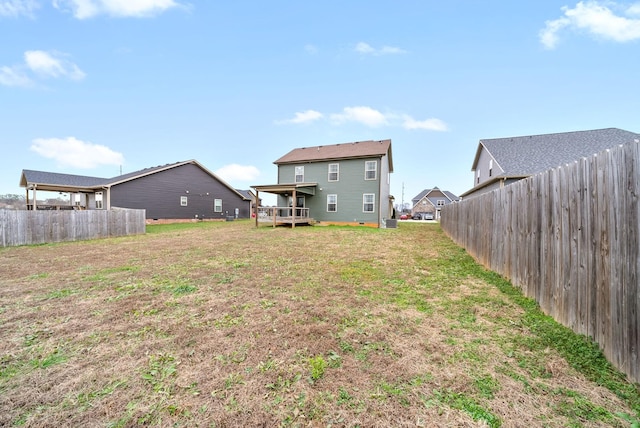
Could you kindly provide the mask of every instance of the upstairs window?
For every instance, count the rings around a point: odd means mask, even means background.
[[[328,181],[339,181],[339,164],[335,163],[328,165]]]
[[[295,178],[294,182],[299,183],[305,182],[304,181],[304,166],[296,166],[295,169]]]
[[[440,199],[438,200],[437,201],[437,206],[444,206],[446,202],[445,200]]]
[[[479,185],[480,181],[480,170],[478,170],[477,173],[477,182]]]
[[[377,177],[377,162],[375,161],[366,161],[365,164],[365,180],[375,180]]]
[[[375,194],[363,194],[363,212],[368,213],[373,213],[374,211],[375,199]]]
[[[222,199],[214,199],[214,212],[222,212]]]
[[[493,164],[493,160],[491,159],[489,162],[489,177],[493,176],[492,175]]]
[[[337,195],[335,194],[331,194],[327,195],[327,212],[337,212]]]

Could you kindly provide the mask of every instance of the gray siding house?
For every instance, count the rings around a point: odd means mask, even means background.
[[[278,207],[293,207],[298,208],[293,213],[296,217],[307,216],[311,223],[346,225],[362,225],[385,228],[387,219],[393,218],[393,198],[390,193],[390,175],[393,171],[391,140],[369,141],[358,142],[294,149],[274,162],[278,167],[278,184],[251,186],[258,192],[276,193]]]
[[[195,160],[190,160],[149,168],[107,179],[103,178],[29,170],[22,170],[20,185],[27,190],[27,209],[58,209],[62,208],[83,209],[104,209],[121,208],[146,209],[146,220],[199,220],[237,218],[249,218],[251,211],[251,199],[239,192]],[[36,205],[37,191],[49,191],[70,193],[70,207],[50,207]]]
[[[433,219],[437,220],[440,219],[440,211],[443,206],[451,203],[458,202],[461,198],[448,191],[441,190],[437,187],[430,189],[426,189],[421,192],[412,199],[412,210],[411,212],[412,216],[427,214],[433,214]]]
[[[480,140],[472,166],[474,177],[473,187],[459,196],[463,198],[469,198],[485,193],[546,170],[560,166],[617,146],[632,142],[640,142],[640,134],[614,128],[601,129],[549,134],[502,138]]]

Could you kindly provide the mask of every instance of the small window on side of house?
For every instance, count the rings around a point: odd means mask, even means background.
[[[218,212],[216,213],[222,212],[222,199],[214,199],[214,212]]]
[[[96,209],[103,209],[103,193],[101,192],[96,192],[95,195],[95,205]]]
[[[437,201],[437,206],[444,206],[446,202],[445,200],[440,199],[438,200]]]
[[[338,163],[328,164],[328,181],[339,181],[339,165]]]
[[[335,194],[331,194],[327,195],[327,212],[337,212],[337,195]]]
[[[479,185],[480,181],[480,170],[478,170],[477,173],[477,182]]]
[[[181,196],[180,199],[180,205],[183,206],[187,206],[188,204],[188,197],[186,196]]]
[[[377,162],[375,161],[366,161],[365,164],[365,180],[375,180],[377,177]]]
[[[375,209],[374,210],[375,200],[375,194],[363,194],[363,212],[368,213],[373,213]]]
[[[295,169],[295,178],[294,182],[299,183],[304,182],[304,166],[296,166]]]
[[[493,164],[493,160],[491,158],[489,161],[489,177],[493,176],[492,175]]]

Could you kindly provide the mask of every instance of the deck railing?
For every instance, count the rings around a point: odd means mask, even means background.
[[[309,208],[294,207],[258,207],[258,221],[264,223],[283,224],[310,223]]]

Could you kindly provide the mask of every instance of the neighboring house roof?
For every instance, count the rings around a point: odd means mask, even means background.
[[[255,194],[250,190],[235,189],[236,191],[237,192],[242,195],[246,198],[249,199],[253,199],[255,198]]]
[[[286,164],[306,162],[323,161],[356,158],[362,158],[379,157],[389,155],[389,166],[390,172],[393,172],[393,168],[391,148],[391,139],[376,141],[372,140],[321,146],[300,148],[294,149],[274,162],[274,164]]]
[[[482,149],[486,150],[493,158],[504,172],[502,176],[527,176],[583,158],[613,147],[635,141],[640,143],[640,134],[635,133],[615,128],[549,134],[480,140],[473,164],[472,170],[476,170]]]
[[[439,196],[429,197],[429,194],[433,191],[440,191],[450,202],[454,202],[459,200],[460,198],[454,194],[449,191],[440,190],[437,186],[432,189],[425,189],[412,199],[413,206],[414,205],[424,198],[427,197],[431,202],[435,202],[434,205],[436,204],[438,199],[443,199]]]
[[[484,188],[489,188],[497,182],[503,180],[518,180],[598,153],[616,146],[634,142],[640,142],[640,134],[614,128],[537,135],[480,140],[472,166],[472,172],[477,170],[481,154],[484,150],[502,171],[489,179],[476,184],[460,196],[464,197],[474,194]]]
[[[122,183],[146,176],[155,173],[188,164],[194,164],[216,179],[231,190],[235,192],[244,199],[251,200],[251,197],[239,192],[195,160],[188,160],[144,169],[121,175],[111,178],[104,178],[66,174],[29,170],[23,170],[20,182],[20,187],[27,187],[35,185],[37,189],[59,191],[96,190]]]
[[[33,184],[40,185],[45,185],[58,186],[62,188],[72,187],[75,188],[86,188],[88,189],[98,187],[105,183],[106,179],[97,177],[83,176],[67,174],[30,170],[23,170],[20,181],[20,187],[26,187]]]

